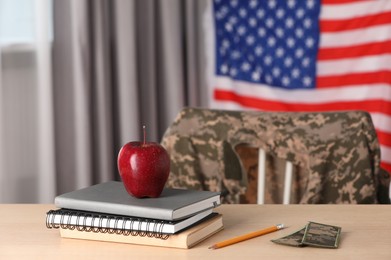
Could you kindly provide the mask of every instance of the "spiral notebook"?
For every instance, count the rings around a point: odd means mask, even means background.
[[[167,234],[173,234],[182,230],[212,214],[213,210],[209,209],[185,219],[174,221],[165,221],[154,219],[150,219],[126,216],[107,214],[102,214],[94,212],[90,212],[66,209],[58,209],[47,212],[46,221],[46,227],[51,228],[74,229],[81,231],[86,231],[105,232],[121,234],[133,233],[131,235],[144,234],[150,236],[163,237]]]
[[[110,181],[60,195],[55,198],[55,205],[59,208],[63,208],[72,209],[110,214],[121,215],[164,220],[177,220],[182,218],[186,218],[197,213],[216,207],[221,204],[219,192],[204,191],[181,189],[173,189],[165,188],[159,198],[137,198],[133,197],[127,193],[122,182]]]
[[[205,219],[175,234],[169,235],[159,239],[158,238],[149,236],[145,234],[132,235],[132,233],[123,233],[121,234],[105,232],[106,233],[90,231],[82,231],[75,229],[64,229],[60,227],[60,234],[62,238],[89,240],[109,242],[124,243],[140,245],[167,247],[187,249],[192,247],[223,229],[222,214],[213,213]]]

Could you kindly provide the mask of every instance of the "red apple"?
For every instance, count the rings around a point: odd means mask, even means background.
[[[127,192],[137,198],[148,197],[154,198],[159,197],[164,187],[169,175],[170,169],[170,159],[168,154],[164,147],[157,143],[153,142],[145,142],[145,131],[144,129],[144,142],[135,141],[125,144],[119,152],[117,163],[120,176]]]

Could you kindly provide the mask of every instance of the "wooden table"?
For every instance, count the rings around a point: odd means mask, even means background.
[[[225,229],[189,250],[91,241],[84,241],[72,239],[61,239],[58,230],[47,229],[45,225],[46,212],[55,207],[51,205],[15,204],[8,205],[0,205],[0,259],[114,259],[226,259],[317,259],[377,259],[391,259],[391,207],[387,205],[241,205],[222,205],[215,210],[223,214]],[[342,235],[339,249],[333,249],[313,248],[309,247],[299,248],[274,244],[270,240],[289,234],[305,226],[308,221],[312,221],[334,225],[342,227]],[[214,250],[208,249],[209,246],[222,240],[267,227],[279,223],[284,223],[288,228],[220,249]]]

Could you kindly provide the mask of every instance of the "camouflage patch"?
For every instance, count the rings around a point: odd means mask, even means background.
[[[330,225],[317,223],[313,222],[309,222],[305,227],[291,234],[277,239],[271,240],[273,242],[279,244],[298,247],[309,246],[329,248],[338,248],[340,239],[341,231],[341,227],[334,226]]]
[[[291,234],[277,239],[271,240],[273,242],[279,244],[286,245],[290,246],[301,247],[305,246],[302,242],[305,232],[306,228],[305,227]]]
[[[309,222],[306,227],[304,235],[302,240],[302,244],[312,246],[330,248],[338,248],[339,244],[341,231],[341,227],[340,227],[312,222]]]

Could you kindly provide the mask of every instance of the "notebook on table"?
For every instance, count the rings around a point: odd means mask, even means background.
[[[166,236],[162,238],[151,237],[147,235],[141,236],[139,235],[135,236],[130,233],[128,234],[120,234],[105,232],[80,231],[76,229],[66,229],[60,228],[60,235],[64,238],[88,240],[111,242],[153,246],[169,247],[186,249],[192,247],[223,229],[222,215],[216,213],[212,213],[205,219],[178,233]]]
[[[203,191],[180,189],[173,189],[165,188],[159,198],[135,198],[128,194],[122,182],[110,181],[60,195],[55,198],[55,205],[60,208],[64,208],[110,214],[147,218],[166,220],[177,220],[189,217],[205,210],[214,208],[221,204],[219,192]]]
[[[197,214],[191,216],[187,218],[174,221],[165,221],[161,220],[108,214],[75,210],[67,209],[59,209],[47,211],[46,222],[46,226],[49,228],[76,229],[80,231],[85,231],[104,232],[121,234],[132,233],[132,235],[145,234],[152,236],[165,236],[162,234],[173,234],[178,232],[209,216],[213,211],[213,209],[208,209]]]

